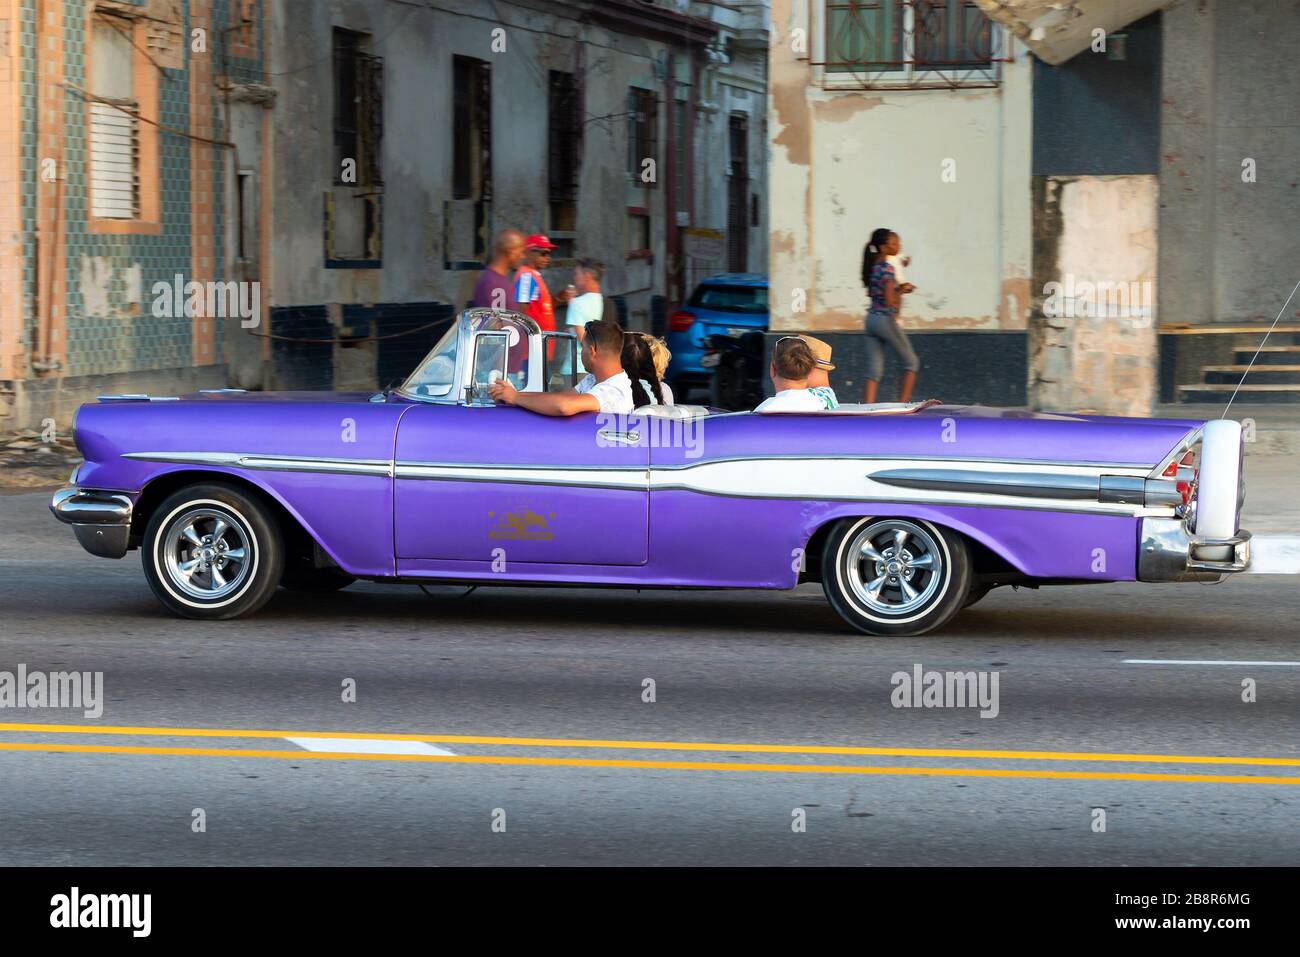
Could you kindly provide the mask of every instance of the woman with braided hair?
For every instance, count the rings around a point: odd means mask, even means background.
[[[650,344],[650,337],[639,333],[629,333],[624,336],[621,358],[623,368],[631,380],[634,402],[634,406],[669,404],[666,400],[655,365],[653,353]]]

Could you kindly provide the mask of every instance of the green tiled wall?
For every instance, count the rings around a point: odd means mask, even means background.
[[[108,235],[88,232],[88,158],[84,100],[70,90],[64,101],[64,217],[62,243],[67,275],[67,376],[118,373],[191,366],[192,359],[191,319],[153,317],[151,287],[158,281],[172,282],[177,272],[188,282],[191,262],[190,140],[159,130],[162,234],[158,235]],[[39,171],[33,120],[36,114],[34,67],[35,0],[21,0],[21,90],[24,127],[22,142],[22,205],[26,240],[24,279],[29,303],[35,290],[35,196]],[[189,129],[189,61],[194,56],[211,56],[213,81],[221,71],[220,29],[230,22],[229,0],[215,0],[206,54],[192,54],[189,47],[188,0],[184,0],[186,68],[177,70],[158,69],[159,123],[177,129]],[[63,0],[64,73],[67,83],[86,89],[86,0]],[[108,316],[87,317],[80,287],[83,259],[106,257],[112,265]],[[216,174],[213,204],[218,223],[212,280],[223,280],[224,178],[219,174],[228,159],[220,146],[211,148]],[[261,61],[227,57],[232,78],[238,81],[261,80]],[[126,268],[140,264],[142,300],[138,314],[130,315],[126,285]],[[214,361],[221,362],[223,323],[215,322]],[[224,138],[224,113],[217,109],[214,138]],[[220,103],[215,85],[210,90],[214,105]],[[34,317],[28,317],[28,337],[35,325]]]

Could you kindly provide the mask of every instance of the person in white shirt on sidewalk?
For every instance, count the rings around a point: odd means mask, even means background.
[[[604,263],[593,259],[583,258],[578,260],[575,270],[572,295],[567,308],[565,322],[568,331],[573,333],[581,343],[588,323],[599,320],[617,322],[617,312],[613,302],[604,295],[602,288]],[[584,358],[580,356],[578,371],[584,372],[589,371]]]
[[[797,336],[787,336],[777,340],[773,347],[770,374],[775,392],[773,396],[766,399],[754,410],[759,413],[778,412],[823,412],[827,407],[822,398],[808,388],[808,378],[816,364],[816,359],[807,342]]]

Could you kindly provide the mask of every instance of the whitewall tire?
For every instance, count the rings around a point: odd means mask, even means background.
[[[956,532],[919,519],[872,517],[844,520],[831,532],[822,554],[823,587],[831,606],[852,626],[865,634],[885,636],[919,635],[945,624],[963,607],[970,593],[971,564],[965,539]]]
[[[169,611],[181,617],[208,620],[233,619],[256,611],[270,599],[281,581],[285,552],[279,524],[263,503],[234,485],[213,482],[188,486],[171,495],[153,513],[147,525],[141,550],[145,576],[154,594]]]

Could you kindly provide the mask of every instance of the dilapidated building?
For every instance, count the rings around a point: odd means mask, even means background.
[[[0,427],[68,420],[78,404],[102,392],[147,391],[167,394],[225,384],[226,315],[251,327],[260,320],[251,289],[231,289],[225,283],[259,225],[256,203],[241,203],[241,160],[228,137],[232,101],[263,76],[261,0],[0,0]]]
[[[566,286],[578,255],[605,262],[605,286],[631,328],[657,329],[699,276],[722,270],[762,272],[766,267],[767,0],[93,0],[0,0],[0,427],[69,421],[78,404],[103,393],[177,394],[199,388],[376,388],[408,373],[454,311],[465,305],[494,233],[504,227],[548,234],[559,246],[548,282]]]
[[[863,247],[874,226],[896,229],[913,259],[906,275],[918,288],[906,301],[901,318],[922,361],[920,392],[952,400],[1147,415],[1157,401],[1220,400],[1238,372],[1243,337],[1258,342],[1259,325],[1273,319],[1298,276],[1300,196],[1300,78],[1286,65],[1300,35],[1300,21],[1290,4],[1250,0],[882,0],[774,0],[770,112],[773,330],[811,330],[834,341],[841,390],[861,394],[864,291],[859,277]],[[1261,373],[1253,398],[1300,399],[1300,389],[1272,370]]]
[[[554,290],[570,283],[575,257],[593,257],[606,263],[605,288],[630,328],[659,328],[670,305],[681,301],[694,277],[723,269],[762,271],[766,265],[766,2],[574,0],[273,0],[272,74],[276,92],[270,186],[275,219],[268,345],[246,338],[231,360],[236,385],[318,388],[382,385],[408,372],[453,311],[467,304],[496,230],[508,227],[547,235],[559,246],[546,279]]]

